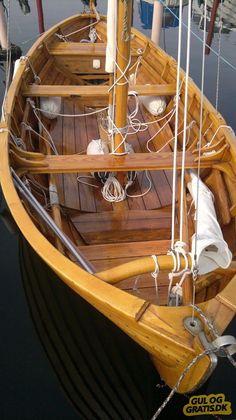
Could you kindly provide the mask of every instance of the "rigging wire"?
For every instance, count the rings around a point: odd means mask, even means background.
[[[201,158],[202,138],[203,116],[203,109],[204,93],[205,71],[205,58],[206,36],[206,26],[207,18],[206,20],[207,8],[207,0],[204,0],[204,31],[203,35],[202,58],[201,82],[201,89],[200,112],[199,136],[198,147],[198,157],[197,180],[197,194],[195,206],[195,238],[194,245],[193,258],[195,269],[197,269],[197,249],[198,229],[199,225],[198,221],[199,217],[199,196],[200,180]],[[192,318],[194,317],[195,289],[195,280],[193,283],[193,303]]]
[[[179,17],[167,6],[163,0],[159,0],[166,9],[179,21],[179,26],[180,24],[180,15]],[[226,64],[234,70],[236,71],[236,66],[235,66],[231,63],[225,58],[221,55],[220,59]],[[203,41],[195,32],[191,30],[191,34],[202,43],[203,43]],[[213,53],[217,56],[219,55],[212,47],[208,46],[208,47],[212,53]],[[187,27],[187,25],[183,22],[182,21],[181,26],[184,26],[186,29]]]
[[[220,66],[221,48],[221,37],[223,25],[222,24],[222,0],[221,0],[220,17],[220,24],[218,40],[218,49],[217,68],[217,73],[216,92],[216,99],[215,106],[217,112],[218,110],[219,96],[219,92],[220,74]]]
[[[183,242],[183,235],[184,213],[184,186],[185,168],[186,146],[187,130],[186,132],[187,124],[188,101],[188,88],[189,82],[190,60],[190,52],[191,30],[191,0],[188,6],[188,20],[187,43],[187,49],[185,79],[186,77],[185,84],[185,88],[184,111],[184,123],[183,142],[182,151],[183,149],[182,157],[181,180],[180,204],[180,226],[179,230],[180,232],[179,236],[180,238],[180,242]]]
[[[172,190],[172,213],[171,236],[171,249],[175,248],[174,247],[175,235],[175,204],[176,190],[177,168],[177,159],[178,137],[178,133],[179,111],[180,89],[180,64],[181,60],[182,38],[182,24],[179,25],[178,36],[178,51],[177,66],[176,89],[176,99],[175,132],[174,146],[173,163],[173,167]],[[182,22],[182,16],[183,0],[180,0],[179,8],[180,12],[180,24]]]

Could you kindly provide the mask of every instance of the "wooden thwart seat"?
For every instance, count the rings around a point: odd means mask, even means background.
[[[48,47],[48,49],[50,54],[54,56],[88,56],[101,57],[105,57],[106,53],[106,44],[101,42],[93,43],[71,42],[55,42]],[[141,54],[136,50],[132,50],[131,55],[137,57]]]
[[[123,156],[107,155],[80,155],[76,154],[70,155],[47,155],[38,162],[18,158],[17,163],[22,172],[27,172],[28,170],[32,173],[67,173],[90,172],[97,172],[108,171],[117,172],[141,170],[171,170],[173,165],[173,152],[162,152],[158,153],[136,153]],[[198,168],[197,158],[190,152],[186,152],[185,161],[185,169]],[[217,161],[212,160],[200,163],[202,168],[214,167],[214,164],[220,163]],[[182,152],[177,152],[177,169],[181,169],[182,161]]]
[[[109,86],[105,85],[51,85],[41,85],[33,84],[25,87],[23,91],[23,95],[27,97],[33,96],[40,97],[56,96],[67,97],[81,97],[85,98],[96,97],[107,97],[108,100],[109,92]],[[170,96],[175,95],[176,89],[176,84],[154,84],[152,85],[138,85],[130,86],[130,91],[135,91],[139,95],[143,96],[149,95],[153,95]]]
[[[91,245],[89,246],[85,245],[79,247],[82,252],[88,259],[93,261],[109,259],[116,259],[129,257],[130,258],[137,258],[150,255],[165,255],[170,247],[170,240],[155,240],[151,241],[131,242],[114,243],[112,247],[110,244],[105,244]]]
[[[73,55],[78,56],[89,56],[87,55],[96,56],[105,56],[106,52],[106,44],[104,43],[92,43],[70,42],[56,42],[52,44],[48,47],[48,49],[50,54],[56,56],[69,56]]]
[[[89,244],[115,243],[120,242],[150,241],[163,239],[170,240],[171,224],[171,207],[167,207],[161,209],[145,211],[147,210],[129,210],[125,212],[105,211],[107,212],[82,214],[71,218],[74,225],[86,243]]]

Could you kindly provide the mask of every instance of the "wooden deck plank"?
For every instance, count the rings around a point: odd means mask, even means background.
[[[144,210],[130,210],[124,213],[122,212],[107,211],[99,213],[86,214],[82,214],[72,217],[71,219],[74,225],[87,244],[93,244],[143,241],[145,240],[170,239],[171,223],[171,209],[169,208],[148,211]]]
[[[86,153],[88,142],[88,135],[87,130],[86,121],[84,117],[75,118],[75,133],[76,153]],[[78,185],[80,200],[80,208],[82,211],[95,212],[96,208],[94,196],[94,188],[88,186],[77,181]],[[86,113],[86,108],[81,105],[75,104],[75,114],[82,114]],[[81,176],[90,176],[91,174],[87,172],[79,174]],[[85,177],[84,181],[86,181]]]
[[[143,198],[145,205],[146,208],[149,209],[157,208],[161,207],[161,203],[158,195],[156,189],[155,183],[158,182],[159,174],[154,172],[149,172],[148,176],[150,177],[152,184],[152,186],[150,192],[146,195]],[[148,129],[137,133],[138,145],[138,151],[141,152],[147,152],[146,145],[147,142],[150,137]],[[149,181],[148,183],[147,177],[145,173],[143,173],[142,180],[140,181],[144,184],[142,184],[142,192],[146,191],[149,186]],[[147,120],[146,116],[141,112],[141,108],[140,106],[137,115],[137,119],[141,121],[144,124]]]
[[[59,85],[41,85],[31,84],[23,89],[23,95],[27,97],[34,96],[39,97],[50,96],[73,97],[79,97],[83,96],[84,98],[95,97],[100,97],[104,96],[108,98],[109,92],[108,93],[109,86],[105,85],[84,85],[86,86],[70,85],[65,86]],[[134,90],[139,95],[152,95],[171,96],[175,94],[176,85],[172,84],[154,84],[152,85],[136,85],[131,87],[130,90]]]
[[[87,115],[85,119],[88,141],[89,142],[94,139],[100,139],[100,134],[98,124],[98,114],[95,114],[91,115]],[[101,194],[101,190],[103,185],[101,183],[97,182],[99,186],[99,188],[93,188],[92,192],[94,196],[95,204],[97,212],[101,211],[112,210],[112,204],[105,200]],[[86,113],[90,110],[86,109]],[[91,191],[91,187],[87,187],[90,188]],[[93,158],[96,159],[96,157]]]
[[[64,176],[63,181],[64,185],[64,189],[65,205],[72,208],[80,208],[80,203],[77,178],[77,173],[70,173],[65,175]],[[63,117],[63,153],[65,156],[72,153],[76,153],[75,135],[75,131],[74,118]],[[66,101],[64,103],[64,114],[74,114],[74,107],[73,103]]]

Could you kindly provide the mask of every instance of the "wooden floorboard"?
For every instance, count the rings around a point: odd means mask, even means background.
[[[152,186],[148,194],[143,197],[143,201],[146,209],[158,208],[162,206],[155,188],[155,176],[154,172],[148,172],[148,175],[152,182]],[[136,134],[129,137],[136,137],[136,141],[134,141],[135,147],[135,152],[147,152],[146,143],[150,137],[148,131],[141,131]],[[150,185],[145,172],[142,172],[139,177],[141,179],[139,180],[141,187],[141,192],[143,193],[147,190]],[[141,123],[145,122],[143,115],[139,109],[137,116]],[[132,108],[132,104],[129,108],[130,112]],[[131,193],[133,191],[130,189]]]
[[[87,146],[89,141],[89,135],[87,130],[86,117],[76,117],[75,120],[75,129],[76,149],[76,153],[82,154],[86,153]],[[81,206],[80,207],[81,211],[96,212],[96,207],[94,195],[94,191],[95,189],[78,181],[77,180]],[[75,107],[75,113],[79,115],[84,114],[89,111],[83,106],[76,104]],[[94,181],[86,177],[91,176],[91,174],[87,172],[78,174],[78,175],[86,178],[81,178],[81,182],[82,181],[93,183]]]
[[[149,175],[152,181],[152,187],[149,193],[141,197],[128,197],[124,205],[113,205],[103,199],[101,192],[102,185],[95,180],[91,179],[84,179],[84,181],[92,182],[100,187],[96,189],[78,182],[77,179],[78,173],[73,173],[57,174],[58,190],[61,203],[69,207],[88,212],[97,212],[110,211],[113,209],[118,211],[127,209],[127,205],[129,210],[150,210],[171,204],[171,185],[170,183],[172,176],[170,171],[159,170],[161,171],[150,171]],[[99,127],[99,114],[82,117],[78,117],[74,119],[67,117],[58,117],[57,120],[51,123],[51,133],[57,147],[59,154],[69,155],[76,154],[84,154],[87,148],[89,141],[100,138]],[[158,130],[158,126],[156,124],[149,126],[148,130],[127,136],[127,141],[133,146],[135,153],[146,152],[146,141]],[[139,171],[137,175],[137,179],[134,183],[128,190],[129,195],[140,195],[144,193],[150,185],[144,171]],[[76,113],[74,114],[88,113],[90,109],[79,104],[79,103],[64,99],[62,109],[62,113]],[[149,120],[147,113],[140,107],[137,117],[142,122]],[[67,82],[66,77],[57,75],[57,83],[60,84]],[[163,129],[160,139],[161,145],[165,140],[167,130]],[[132,110],[134,105],[132,98],[129,101],[129,109]],[[90,172],[80,172],[79,176],[90,176]],[[171,149],[168,146],[164,151]]]
[[[168,208],[153,210],[130,210],[124,213],[122,212],[107,211],[98,213],[88,214],[78,214],[78,216],[70,217],[74,225],[87,244],[117,243],[118,242],[135,242],[149,240],[147,241],[159,240],[170,240],[171,222],[171,207],[166,207]]]
[[[68,207],[75,208],[80,208],[80,202],[78,188],[77,173],[71,174],[65,174],[63,179],[64,185],[64,190],[65,202]],[[63,120],[63,154],[65,155],[73,153],[76,153],[75,130],[74,118],[64,117]],[[64,101],[64,114],[74,114],[74,104],[68,101]]]

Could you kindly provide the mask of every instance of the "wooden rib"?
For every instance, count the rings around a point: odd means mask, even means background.
[[[10,149],[11,149],[17,154],[23,158],[33,160],[39,160],[44,159],[45,154],[38,152],[32,152],[24,150],[17,146],[15,144],[11,142],[10,145]]]
[[[215,204],[218,218],[221,224],[225,225],[226,224],[230,223],[231,219],[231,217],[229,205],[229,198],[223,178],[219,170],[215,169],[213,169],[210,174],[205,180],[205,184],[210,188],[214,195],[215,199]]]
[[[23,95],[27,97],[32,96],[42,97],[44,96],[48,97],[49,96],[74,97],[78,96],[89,97],[94,97],[107,96],[108,99],[109,91],[109,86],[103,85],[95,85],[77,86],[45,85],[39,85],[34,84],[26,86],[23,90]],[[152,85],[139,85],[131,86],[129,90],[135,90],[138,95],[145,96],[152,95],[171,96],[175,94],[176,90],[176,84],[154,84]]]
[[[148,170],[155,170],[172,169],[172,161],[173,157],[172,153],[164,152],[160,152],[159,154],[151,153],[136,153],[123,156],[105,155],[64,155],[50,156],[46,155],[44,159],[40,160],[40,164],[23,159],[16,160],[16,162],[21,169],[27,171],[27,166],[29,166],[32,173],[63,173],[86,172],[93,172],[112,171],[116,172],[121,171]],[[195,160],[194,156],[190,153],[186,152],[185,168],[188,169],[197,168],[198,164]],[[218,164],[218,161],[204,161],[201,166],[202,168],[213,167]],[[182,153],[178,151],[177,156],[177,169],[181,169]]]

